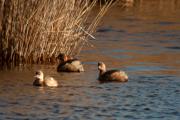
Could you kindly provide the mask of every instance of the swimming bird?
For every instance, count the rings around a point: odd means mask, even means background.
[[[64,54],[60,53],[58,57],[58,58],[60,61],[59,66],[58,64],[57,71],[60,72],[83,72],[84,70],[83,66],[80,60],[76,59],[73,58]]]
[[[49,76],[45,77],[44,78],[44,73],[40,70],[39,70],[35,72],[35,77],[34,75],[35,79],[33,83],[34,86],[42,86],[57,87],[58,86],[58,82],[52,77]]]
[[[114,81],[119,82],[127,82],[128,81],[128,77],[126,73],[124,71],[116,70],[110,70],[106,71],[106,65],[102,62],[98,62],[98,66],[99,74],[98,80],[101,82],[110,82]]]

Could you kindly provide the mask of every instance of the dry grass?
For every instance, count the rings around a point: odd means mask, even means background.
[[[78,55],[84,45],[88,43],[88,38],[91,37],[93,38],[92,34],[95,30],[100,20],[105,13],[109,8],[112,3],[110,2],[100,7],[99,11],[90,24],[86,24],[88,20],[92,10],[96,4],[97,0],[36,0],[5,0],[3,6],[3,12],[2,27],[0,39],[0,60],[1,64],[8,63],[13,63],[17,64],[22,63],[36,63],[53,62],[59,53],[65,53],[73,56]]]

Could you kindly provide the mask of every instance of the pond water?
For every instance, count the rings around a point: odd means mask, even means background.
[[[8,70],[0,71],[0,120],[35,120],[33,119],[41,120],[105,120],[159,120],[180,120],[180,2],[177,0],[166,0],[165,2],[160,0],[152,0],[150,1],[142,1],[142,3],[138,3],[131,7],[123,8],[119,6],[112,8],[104,18],[95,35],[96,40],[89,40],[95,47],[86,47],[78,57],[83,61],[86,72],[82,73],[56,73],[56,65],[50,66],[42,66],[38,65],[32,66],[27,66],[26,69],[20,68],[16,68],[12,70]],[[100,84],[97,80],[98,75],[97,64],[98,61],[104,61],[109,69],[121,69],[127,72],[129,76],[129,81],[126,83],[110,83]],[[42,69],[45,73],[54,77],[58,80],[61,86],[57,88],[41,88],[33,87],[32,85],[34,73],[38,69]]]

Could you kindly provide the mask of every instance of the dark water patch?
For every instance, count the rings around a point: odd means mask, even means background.
[[[176,36],[178,39],[179,35],[176,33],[166,33],[168,34],[163,34],[162,36],[171,38],[171,40],[175,38]],[[180,32],[179,31],[179,33],[180,33]]]
[[[96,31],[99,32],[104,32],[102,33],[107,32],[113,32],[113,31],[112,27],[108,27],[104,28],[100,28]]]
[[[126,31],[122,29],[123,30],[119,29],[121,30],[116,29],[115,31],[123,34],[127,32]]]
[[[125,30],[117,29],[110,27],[102,27],[98,29],[97,32],[102,33],[100,32],[104,33],[108,32],[112,32],[125,33],[126,31]]]
[[[171,43],[169,44],[173,43],[177,43],[172,40],[160,40],[157,42],[162,43],[168,43],[166,44]]]
[[[146,96],[149,98],[155,98],[159,95],[157,93],[153,93],[149,95]]]
[[[132,119],[135,120],[139,118],[137,118],[132,115],[125,115],[123,117],[128,119]]]
[[[169,30],[165,31],[158,31],[156,32],[160,34],[158,35],[164,37],[164,41],[163,39],[164,43],[165,41],[171,42],[175,43],[174,42],[180,43],[179,42],[178,38],[180,37],[180,30],[174,30],[168,31]],[[168,41],[168,40],[169,40],[170,41]]]
[[[150,111],[151,109],[147,107],[145,107],[144,110],[146,111]]]
[[[180,46],[173,46],[169,47],[166,47],[166,48],[174,50],[180,50]]]
[[[180,90],[179,89],[175,89],[174,91],[176,94],[180,94]]]
[[[145,48],[149,48],[153,47],[153,45],[149,45],[143,44],[145,45],[141,44],[142,45],[138,45],[144,47]]]
[[[154,24],[163,25],[161,26],[168,25],[166,26],[172,25],[179,24],[179,23],[167,21],[160,21],[158,22],[154,22]]]

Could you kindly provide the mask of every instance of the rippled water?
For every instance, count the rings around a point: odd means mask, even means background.
[[[158,120],[180,120],[180,33],[180,7],[178,7],[179,3],[174,4],[170,4],[171,2],[166,2],[161,6],[155,3],[159,0],[156,0],[143,3],[145,5],[138,4],[133,7],[122,9],[119,7],[113,8],[105,18],[102,24],[99,28],[95,36],[97,40],[91,40],[95,47],[86,47],[78,57],[84,62],[86,72],[82,73],[56,73],[56,66],[28,66],[26,69],[18,68],[11,70],[0,71],[0,119],[5,120],[12,119],[19,120],[30,119],[47,120],[51,119],[74,120],[127,120]],[[97,80],[98,73],[97,68],[97,61],[104,61],[109,69],[121,69],[126,71],[130,77],[128,83],[112,83],[100,84]],[[45,73],[54,77],[61,83],[61,86],[57,88],[41,88],[33,87],[32,84],[34,73],[36,69],[42,69]],[[165,7],[169,4],[169,8]]]

